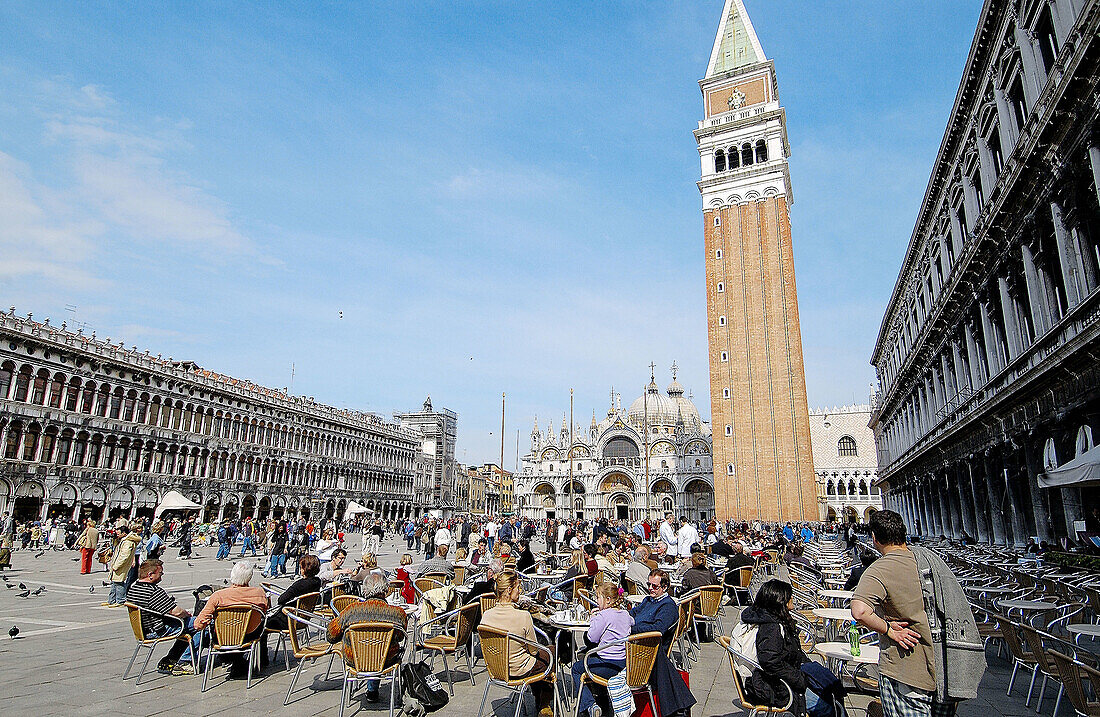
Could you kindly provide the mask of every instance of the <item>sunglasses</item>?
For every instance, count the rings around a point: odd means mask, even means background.
[[[662,584],[658,582],[659,583],[648,583],[648,587],[652,590],[653,589],[658,589],[662,588]]]

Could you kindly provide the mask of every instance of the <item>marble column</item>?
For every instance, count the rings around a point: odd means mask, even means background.
[[[988,500],[988,507],[993,533],[993,543],[1001,545],[1009,545],[1007,532],[1006,507],[1010,499],[1004,489],[1004,482],[1000,472],[999,460],[997,456],[988,452],[982,456],[981,464]]]
[[[1035,445],[1035,439],[1030,437],[1025,439],[1023,448],[1024,468],[1023,474],[1026,479],[1031,501],[1036,531],[1040,540],[1054,542],[1054,532],[1052,526],[1052,518],[1045,489],[1038,487],[1038,475],[1041,471],[1041,455]]]

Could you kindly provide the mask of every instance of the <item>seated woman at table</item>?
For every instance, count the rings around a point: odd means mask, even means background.
[[[865,549],[860,554],[860,565],[853,568],[851,573],[844,585],[842,589],[853,592],[865,570],[877,559],[878,555],[871,550]]]
[[[597,646],[628,638],[634,620],[624,608],[624,598],[617,586],[610,583],[604,583],[595,590],[597,609],[592,615],[590,628],[584,635],[585,645],[597,648],[595,656],[579,659],[572,665],[572,683],[574,687],[574,698],[578,697],[576,691],[586,667],[593,674],[606,678],[616,675],[625,668],[625,645],[617,645],[600,651]],[[585,715],[596,702],[587,682],[579,692],[578,715]],[[602,698],[606,693],[605,689],[601,695],[601,707],[604,714],[611,714],[610,703]]]
[[[825,717],[833,713],[832,703],[808,688],[804,667],[820,672],[827,669],[816,663],[812,663],[802,651],[797,626],[791,614],[793,607],[793,592],[791,584],[772,579],[762,585],[753,603],[742,612],[741,622],[757,627],[755,640],[759,669],[755,669],[746,684],[750,699],[759,704],[778,706],[785,705],[790,696],[780,680],[790,686],[795,700],[790,712],[796,715],[805,714],[808,710],[811,717]]]
[[[487,540],[484,538],[479,538],[477,542],[477,548],[470,558],[471,565],[479,565],[483,564],[492,558],[492,557],[487,548]]]
[[[509,572],[503,572],[495,578],[496,605],[482,615],[481,625],[495,628],[523,638],[536,643],[537,638],[531,613],[515,604],[521,595],[521,585],[517,575]],[[514,641],[509,641],[509,677],[515,679],[543,673],[549,665],[545,658],[545,654],[537,652],[533,647]],[[540,681],[532,685],[532,691],[539,709],[539,717],[551,717],[553,713],[551,705],[554,688],[552,682]]]
[[[706,564],[706,556],[701,553],[694,553],[691,557],[690,562],[690,566],[683,574],[681,579],[682,589],[685,593],[700,587],[710,585],[719,585],[719,581],[716,575]]]
[[[292,607],[300,596],[310,593],[320,592],[322,585],[322,580],[318,577],[320,570],[320,561],[316,555],[308,554],[299,558],[298,565],[299,573],[303,576],[290,585],[278,596],[271,612],[267,614],[266,626],[267,630],[288,630],[288,617],[281,611],[285,607]],[[265,631],[263,639],[262,664],[268,664],[268,637],[269,633]]]
[[[650,679],[650,684],[656,693],[663,717],[682,710],[689,710],[696,701],[680,673],[673,666],[668,656],[669,645],[674,638],[679,617],[679,607],[669,593],[670,580],[668,574],[655,568],[650,573],[646,585],[648,595],[631,610],[634,621],[631,633],[659,632],[663,635],[661,645],[656,657]]]
[[[459,547],[456,549],[455,560],[456,563],[466,561],[468,560],[468,552],[466,547]]]
[[[563,582],[578,577],[588,577],[587,569],[584,558],[584,553],[580,550],[573,550],[571,556],[571,562],[562,579]]]

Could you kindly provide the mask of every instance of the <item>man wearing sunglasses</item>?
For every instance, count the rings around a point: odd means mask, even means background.
[[[663,717],[677,713],[685,714],[696,701],[680,673],[674,667],[668,657],[668,647],[675,635],[679,616],[679,606],[669,593],[670,580],[667,573],[654,568],[649,574],[646,584],[648,595],[632,611],[634,622],[631,633],[658,632],[662,634],[662,643],[651,674],[650,683],[654,688]]]

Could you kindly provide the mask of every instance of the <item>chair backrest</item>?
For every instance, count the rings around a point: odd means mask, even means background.
[[[454,586],[460,586],[465,583],[466,567],[462,566],[455,566],[455,576],[453,582]]]
[[[294,602],[294,607],[303,611],[311,613],[315,611],[320,600],[320,592],[311,592],[299,596]]]
[[[640,585],[634,580],[624,575],[622,579],[626,592],[631,595],[640,595],[644,593]]]
[[[1072,706],[1077,713],[1083,715],[1095,715],[1098,711],[1096,702],[1090,705],[1084,685],[1085,679],[1091,678],[1092,684],[1094,690],[1100,689],[1100,672],[1093,675],[1083,674],[1085,666],[1070,657],[1055,650],[1049,650],[1049,656],[1055,667]]]
[[[334,613],[338,615],[345,610],[348,606],[356,604],[362,600],[359,597],[354,595],[342,594],[344,595],[334,596],[331,603]]]
[[[695,599],[690,599],[678,603],[678,621],[675,630],[674,638],[669,643],[667,647],[667,653],[671,658],[672,649],[673,645],[682,637],[692,624],[695,612]]]
[[[1020,626],[1002,615],[995,615],[1001,626],[1001,634],[1004,641],[1010,652],[1016,660],[1034,661],[1034,658],[1030,651],[1023,642],[1018,631]]]
[[[426,573],[417,577],[417,581],[425,579],[434,581],[438,584],[430,587],[437,587],[447,585],[449,579],[445,573],[431,572],[433,573]]]
[[[214,634],[214,647],[217,648],[242,646],[252,617],[257,614],[262,621],[264,615],[263,611],[253,605],[225,605],[217,608],[212,617],[212,623]]]
[[[143,626],[141,620],[141,608],[130,602],[125,603],[127,610],[131,628],[135,637],[138,642],[143,642],[146,640]]]
[[[579,576],[574,578],[572,584],[572,601],[577,602],[580,598],[581,594],[587,591],[587,587],[588,581],[587,577]]]
[[[422,594],[430,590],[446,586],[446,577],[439,574],[427,574],[414,578],[413,583],[415,588],[418,593]]]
[[[648,683],[658,654],[662,638],[662,633],[654,632],[639,633],[631,635],[626,642],[626,662],[625,675],[628,686],[632,689],[636,689]]]
[[[509,670],[509,657],[508,632],[485,625],[480,625],[477,631],[479,635],[482,654],[485,661],[486,667],[492,677],[497,680],[508,681],[510,677]]]
[[[321,630],[321,623],[312,622],[313,614],[302,609],[287,606],[283,608],[283,613],[287,616],[288,632],[293,653],[296,658],[301,658],[308,647],[308,638],[304,638],[303,634],[310,626]]]
[[[749,697],[742,677],[737,668],[739,663],[743,663],[751,669],[759,669],[759,665],[735,649],[728,636],[720,636],[718,641],[726,652],[738,698],[743,708],[755,712],[783,712],[788,711],[793,701],[793,692],[790,696],[790,700],[787,705],[780,707],[775,707],[767,705],[757,705]]]
[[[479,597],[479,603],[482,615],[495,606],[497,602],[497,596],[493,593],[487,593],[489,594],[484,594]]]
[[[456,646],[461,646],[470,642],[473,621],[475,614],[481,610],[480,603],[471,603],[464,606],[457,611],[455,618],[455,641]]]
[[[336,582],[332,584],[331,593],[333,600],[337,597],[342,596],[348,594],[346,588],[345,584],[342,582]]]
[[[394,639],[399,629],[393,623],[374,622],[364,622],[351,624],[344,631],[345,654],[350,654],[352,659],[350,666],[354,671],[369,673],[382,671],[385,666],[391,645],[396,644]]]
[[[721,607],[721,602],[724,592],[722,587],[718,585],[712,585],[708,586],[701,586],[698,590],[698,612],[702,617],[712,618],[717,615]]]
[[[388,581],[389,589],[388,590],[387,597],[392,597],[401,593],[404,587],[403,581],[398,579],[392,579]]]
[[[1040,669],[1048,674],[1053,674],[1056,668],[1049,661],[1046,649],[1043,644],[1042,636],[1036,629],[1026,624],[1019,624],[1019,630],[1026,644],[1030,651],[1030,655],[1035,659]]]

